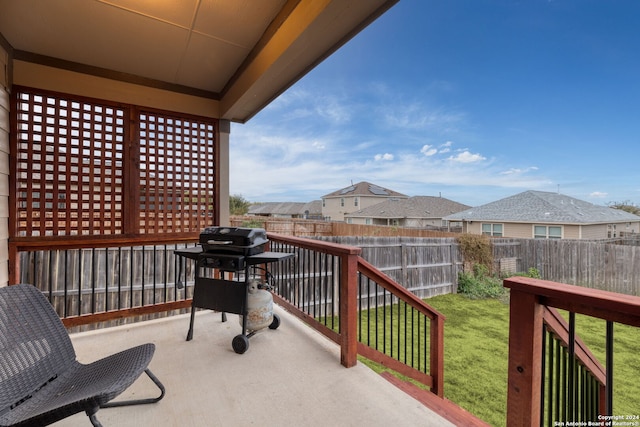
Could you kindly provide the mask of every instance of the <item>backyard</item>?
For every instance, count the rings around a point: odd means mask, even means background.
[[[449,294],[431,298],[425,301],[446,316],[444,345],[445,357],[444,396],[493,426],[504,426],[506,417],[509,307],[505,299],[471,299],[461,294]],[[638,331],[631,327],[615,324],[614,390],[614,415],[634,415],[638,413],[637,398],[639,388],[635,379],[637,367],[640,363]],[[605,321],[576,315],[577,333],[586,343],[601,363],[605,363]],[[377,366],[371,365],[376,371],[381,369]]]

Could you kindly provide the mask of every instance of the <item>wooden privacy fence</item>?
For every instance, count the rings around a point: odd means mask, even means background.
[[[426,298],[438,295],[457,292],[458,273],[462,271],[463,261],[456,238],[375,237],[334,236],[319,239],[350,246],[356,246],[362,249],[361,257],[373,265],[392,279],[420,298]]]
[[[234,227],[258,227],[263,228],[268,232],[289,236],[302,237],[308,237],[329,236],[333,235],[333,223],[325,221],[307,220],[287,218],[277,218],[253,216],[234,216],[230,218],[230,225]]]
[[[355,224],[350,224],[342,222],[333,222],[317,220],[309,220],[294,218],[282,218],[251,216],[231,216],[230,225],[236,227],[262,227],[268,232],[289,236],[302,237],[349,236],[396,237],[400,236],[411,237],[454,237],[458,234],[452,232],[414,228],[407,228],[392,226],[386,226]]]
[[[538,269],[543,279],[552,281],[632,295],[640,296],[640,246],[634,245],[595,241],[552,239],[498,239],[492,239],[495,261],[498,266],[514,265],[514,271],[525,271],[532,267]]]
[[[129,247],[86,248],[33,251],[20,253],[20,282],[34,284],[47,295],[61,318],[78,318],[98,312],[108,312],[116,310],[127,310],[164,304],[174,303],[178,310],[189,306],[186,302],[193,295],[194,275],[194,266],[175,256],[173,251],[195,245],[182,243],[178,244],[152,245]],[[142,311],[151,311],[151,315],[145,314],[145,318],[159,317],[163,315],[144,308]],[[123,322],[136,321],[135,317],[119,320]]]

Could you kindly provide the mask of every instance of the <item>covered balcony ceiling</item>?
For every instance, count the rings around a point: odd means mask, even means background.
[[[217,100],[219,105],[218,118],[244,123],[324,59],[392,6],[397,0],[83,0],[0,0],[0,43],[6,46],[14,60],[36,63]]]

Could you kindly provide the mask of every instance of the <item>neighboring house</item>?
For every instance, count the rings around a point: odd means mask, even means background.
[[[409,196],[366,182],[361,182],[328,194],[322,197],[322,215],[326,220],[337,221],[344,221],[346,215],[390,199],[405,199]]]
[[[291,218],[314,219],[322,219],[322,203],[319,199],[308,203],[300,202],[271,202],[251,204],[247,213],[249,215],[270,217],[279,218]]]
[[[346,215],[346,222],[355,224],[386,225],[423,228],[448,226],[442,218],[448,215],[468,209],[471,207],[442,197],[428,196],[416,196],[405,199],[394,198]]]
[[[462,221],[465,232],[495,236],[526,238],[602,239],[616,237],[624,234],[640,232],[640,217],[624,211],[594,204],[557,193],[537,191],[526,191],[516,195],[450,215],[443,219],[450,221]]]

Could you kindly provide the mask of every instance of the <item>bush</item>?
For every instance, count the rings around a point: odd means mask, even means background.
[[[458,278],[458,293],[464,294],[471,299],[500,298],[508,292],[503,286],[501,279],[490,275],[487,267],[482,264],[474,264],[472,272],[460,272]]]
[[[495,276],[490,274],[489,270],[484,264],[474,264],[471,272],[461,272],[458,276],[458,293],[464,294],[471,299],[485,299],[489,298],[502,299],[508,295],[508,290],[503,287],[503,279],[512,276],[519,276],[539,279],[541,278],[539,270],[535,268],[529,268],[527,272],[522,272],[500,277]]]

